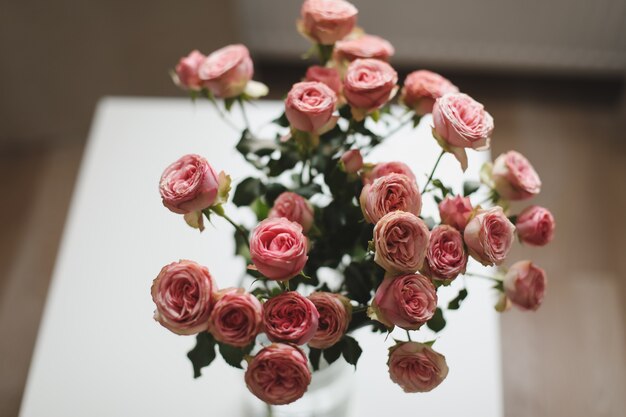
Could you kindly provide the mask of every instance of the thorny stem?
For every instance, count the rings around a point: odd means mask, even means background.
[[[437,167],[442,158],[446,151],[442,150],[438,157],[425,185],[423,189],[422,194],[424,194],[428,186],[432,180],[435,173]]]

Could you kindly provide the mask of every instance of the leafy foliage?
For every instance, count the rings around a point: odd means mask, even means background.
[[[216,357],[215,348],[215,341],[212,335],[207,332],[202,332],[196,335],[196,345],[187,355],[193,365],[194,378],[197,378],[201,376],[201,369],[211,364]]]

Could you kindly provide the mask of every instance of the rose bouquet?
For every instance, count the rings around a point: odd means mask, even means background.
[[[438,305],[437,289],[466,274],[469,261],[501,268],[490,278],[499,297],[495,308],[502,312],[512,304],[524,310],[536,310],[542,302],[546,285],[545,271],[529,261],[518,261],[507,269],[502,267],[516,238],[526,245],[543,246],[552,239],[555,223],[552,214],[544,207],[530,206],[517,215],[509,213],[509,202],[531,198],[540,192],[541,181],[526,157],[511,150],[481,168],[481,182],[466,181],[459,195],[435,176],[438,163],[449,152],[460,162],[460,172],[467,168],[467,150],[488,150],[495,123],[484,107],[445,78],[426,69],[410,73],[400,90],[397,73],[387,61],[395,52],[389,42],[356,28],[357,8],[343,0],[305,0],[297,29],[314,44],[308,56],[317,55],[321,64],[309,67],[302,82],[296,82],[286,96],[284,113],[273,121],[277,133],[271,138],[260,136],[246,126],[236,147],[244,159],[258,170],[258,175],[244,179],[235,187],[232,203],[253,210],[259,222],[250,229],[233,221],[222,205],[230,199],[230,176],[215,169],[202,155],[185,155],[164,169],[159,188],[164,206],[183,217],[189,226],[203,231],[205,219],[223,218],[233,226],[236,254],[246,259],[251,284],[221,290],[208,268],[186,259],[164,266],[152,284],[156,321],[178,335],[196,335],[197,345],[189,353],[195,376],[216,357],[216,348],[228,364],[245,370],[245,384],[254,395],[271,405],[288,404],[302,397],[322,359],[329,364],[342,357],[355,366],[363,350],[349,332],[367,326],[384,335],[396,327],[406,330],[408,341],[397,341],[389,351],[388,363],[390,378],[407,392],[427,392],[441,384],[448,372],[445,357],[417,332],[425,325],[436,333],[445,326],[444,311],[458,309],[469,293],[464,287],[448,305]],[[245,45],[231,45],[205,56],[196,50],[180,60],[172,74],[175,82],[194,98],[206,97],[233,128],[228,112],[237,103],[245,116],[246,103],[267,93],[267,87],[252,80],[254,66]],[[394,161],[375,164],[364,162],[370,151],[407,124],[416,127],[424,115],[431,114],[433,138],[441,145],[441,153],[431,170]],[[422,213],[422,198],[436,200],[440,213]],[[337,270],[342,280],[332,283],[323,279],[322,268]],[[414,171],[429,172],[420,190]],[[385,136],[373,132],[372,125],[386,128]],[[474,203],[471,198],[483,194],[488,198]],[[396,95],[402,109],[390,106]]]

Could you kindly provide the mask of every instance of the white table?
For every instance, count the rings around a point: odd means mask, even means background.
[[[162,169],[177,158],[189,152],[205,155],[216,169],[228,171],[236,182],[253,172],[233,148],[238,139],[204,101],[194,105],[183,99],[108,98],[100,101],[75,191],[42,322],[21,409],[21,417],[65,416],[242,416],[243,396],[247,396],[242,371],[229,367],[219,358],[203,372],[203,376],[195,381],[186,354],[196,339],[174,335],[152,320],[154,306],[150,297],[150,283],[164,264],[183,258],[192,259],[208,266],[222,288],[236,283],[244,266],[242,260],[234,257],[231,226],[218,219],[201,234],[185,225],[182,218],[162,207],[157,186]],[[447,314],[448,325],[434,347],[446,355],[450,370],[447,380],[430,394],[405,394],[389,380],[386,367],[387,349],[392,340],[365,330],[354,335],[364,348],[355,380],[350,416],[381,416],[403,411],[428,416],[470,416],[494,417],[503,415],[498,317],[493,308],[495,299],[488,282],[467,279],[470,294],[461,311]],[[402,160],[412,166],[422,185],[437,156],[438,148],[431,136],[428,118],[415,131],[401,130],[368,160]],[[279,114],[281,104],[265,102],[250,110],[253,125],[259,126]],[[459,186],[462,180],[458,163],[448,154],[444,157],[437,175]],[[476,173],[486,154],[470,153],[469,173]],[[425,212],[433,212],[434,204],[426,197]],[[454,288],[441,296],[444,301],[456,292]],[[234,217],[246,221],[246,213],[235,213]]]

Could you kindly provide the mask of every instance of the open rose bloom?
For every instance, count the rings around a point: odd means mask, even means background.
[[[256,336],[262,330],[262,306],[258,299],[251,294],[240,288],[228,288],[217,292],[215,297],[216,301],[212,312],[210,318],[209,330],[217,341],[237,347],[243,347],[248,345],[255,340]]]
[[[211,206],[215,201],[218,195],[219,185],[218,175],[205,159],[199,155],[191,154],[182,157],[166,168],[161,177],[159,188],[163,205],[175,213],[184,214],[204,209]]]
[[[438,208],[442,223],[452,226],[462,232],[465,228],[471,217],[473,212],[473,208],[469,197],[453,196],[448,196],[439,203]]]
[[[446,94],[459,92],[458,88],[445,78],[438,74],[427,70],[419,70],[411,73],[407,76],[402,89],[400,101],[406,106],[412,109],[419,115],[423,115],[432,112],[436,100]]]
[[[303,4],[301,10],[301,19],[298,24],[300,32],[310,39],[317,43],[324,45],[331,45],[347,36],[352,31],[356,24],[358,11],[353,5],[346,1],[342,0],[306,0]]]
[[[523,310],[537,310],[543,301],[547,285],[547,281],[545,271],[534,264],[530,261],[519,261],[510,267],[504,279],[504,287],[507,298],[515,305]]]
[[[286,342],[301,345],[306,343],[311,340],[317,331],[320,315],[312,301],[293,291],[290,291],[271,298],[264,304],[263,313],[263,320],[265,332],[270,340],[276,342]]]
[[[324,84],[334,91],[338,99],[341,92],[342,84],[341,77],[337,69],[333,68],[325,67],[315,65],[308,68],[305,75],[305,81],[313,81],[320,82]]]
[[[555,221],[554,217],[550,211],[543,207],[534,205],[527,208],[522,211],[518,217],[516,223],[516,229],[518,236],[523,243],[535,246],[543,246],[549,243],[554,238],[555,225]]]
[[[346,99],[352,110],[353,117],[357,120],[361,120],[368,114],[380,108],[384,105],[396,94],[398,77],[396,72],[388,63],[375,59],[357,59],[349,65],[344,78],[343,92]]]
[[[340,41],[335,45],[334,52],[334,59],[340,62],[345,61],[351,62],[357,59],[361,59],[370,58],[388,61],[390,57],[394,55],[395,51],[392,45],[386,40],[377,36],[367,34],[356,38]]]
[[[308,297],[315,306],[319,314],[318,326],[313,336],[308,342],[308,346],[319,349],[325,349],[334,345],[343,337],[347,330],[352,316],[352,307],[349,301],[346,297],[339,294],[324,292],[315,292]]]
[[[428,276],[434,279],[450,281],[454,279],[460,274],[464,273],[467,265],[468,256],[464,249],[463,237],[457,229],[447,225],[441,225],[434,228],[430,235],[430,239],[426,255],[426,259],[423,272]]]
[[[393,274],[412,273],[421,268],[425,258],[429,242],[430,233],[424,222],[417,216],[409,212],[393,211],[382,217],[376,224],[374,230],[375,257],[374,261],[389,273]]]
[[[332,116],[337,102],[337,97],[334,91],[325,84],[315,81],[294,84],[285,101],[285,114],[292,127],[300,131],[317,134],[323,134],[334,127],[337,119]]]
[[[481,211],[469,222],[464,231],[464,240],[472,257],[483,265],[500,265],[506,258],[512,246],[514,238],[515,227],[505,215],[501,207],[494,207],[494,208]]]
[[[363,184],[371,184],[375,180],[382,177],[392,173],[402,174],[408,176],[413,182],[417,183],[415,175],[409,166],[402,162],[396,161],[389,162],[385,162],[376,164],[372,170],[368,172],[363,175]]]
[[[372,223],[377,223],[384,215],[397,210],[411,213],[417,216],[420,214],[422,205],[421,195],[414,180],[405,175],[401,174],[392,173],[376,179],[372,184],[366,184],[363,188],[360,195],[360,203],[363,214],[366,221]]]
[[[248,49],[243,45],[238,44],[226,46],[212,53],[204,60],[199,69],[199,77],[203,83],[216,97],[223,98],[228,98],[237,96],[244,92],[246,86],[253,76],[253,64]]]
[[[404,343],[399,343],[390,348],[389,353],[388,365],[390,377],[392,381],[398,384],[406,393],[421,392],[426,392],[430,391],[439,385],[447,377],[448,369],[444,356],[436,352],[428,345],[415,342],[406,342]]]
[[[510,151],[499,156],[494,162],[491,174],[495,189],[502,198],[509,200],[522,200],[530,198],[539,193],[541,189],[541,181],[537,173],[527,159],[517,151]]]
[[[188,56],[181,58],[175,69],[175,83],[181,87],[191,90],[200,90],[202,87],[202,81],[199,76],[198,72],[201,65],[206,58],[204,55],[197,50],[193,50]]]
[[[300,225],[305,233],[311,229],[314,219],[314,212],[311,203],[299,195],[292,192],[282,192],[276,199],[273,206],[268,215],[269,218],[285,218]]]

